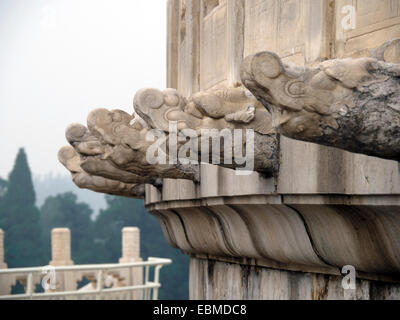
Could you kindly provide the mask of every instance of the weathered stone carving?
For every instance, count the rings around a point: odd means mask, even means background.
[[[86,127],[75,123],[67,128],[66,137],[73,148],[60,150],[60,161],[71,171],[75,183],[81,187],[107,193],[142,197],[143,184],[152,184],[160,188],[163,178],[199,180],[199,160],[235,169],[241,166],[235,163],[235,148],[239,148],[240,153],[251,151],[254,162],[253,169],[271,176],[278,169],[278,143],[275,128],[288,137],[394,160],[400,160],[400,66],[383,62],[372,58],[333,60],[323,62],[315,69],[284,64],[275,53],[263,52],[244,59],[241,72],[243,84],[252,92],[253,96],[243,88],[220,88],[197,93],[187,99],[183,97],[174,89],[159,90],[155,89],[143,89],[137,92],[134,99],[135,112],[133,116],[121,110],[96,109],[89,114]],[[227,134],[234,138],[233,131],[239,129],[242,135],[246,129],[254,130],[254,145],[247,151],[246,139],[231,140],[232,145],[225,147]],[[151,147],[155,158],[163,158],[165,163],[149,162],[148,154]],[[149,132],[155,137],[164,137],[160,145],[154,149],[154,141],[149,140]],[[212,150],[213,137],[220,143],[220,148]],[[205,129],[217,130],[217,137],[205,133]],[[197,137],[188,148],[188,142],[193,136]]]
[[[160,129],[167,133],[171,133],[170,123],[176,122],[176,127],[171,130],[186,134],[185,129],[190,129],[196,131],[198,142],[196,158],[203,160],[205,156],[211,163],[212,157],[217,158],[216,164],[231,168],[239,167],[233,159],[235,155],[234,149],[246,150],[246,142],[245,138],[233,142],[230,154],[225,154],[225,149],[221,147],[219,154],[207,148],[202,148],[204,141],[210,139],[209,132],[205,133],[206,129],[219,131],[213,138],[220,140],[222,146],[223,135],[227,133],[233,135],[232,130],[247,129],[254,131],[254,150],[254,154],[250,155],[254,158],[254,170],[270,175],[277,171],[278,163],[277,154],[278,144],[275,131],[272,126],[271,116],[252,94],[243,88],[227,88],[223,87],[193,94],[188,100],[184,98],[174,89],[169,89],[162,91],[155,89],[142,89],[135,95],[134,102],[135,111],[148,125],[152,129]],[[185,146],[185,141],[178,144],[178,149]]]
[[[109,111],[105,109],[96,109],[89,114],[87,122],[88,124],[88,129],[82,125],[78,124],[73,124],[68,127],[66,131],[66,137],[69,142],[82,157],[80,164],[81,168],[87,173],[127,183],[148,183],[158,186],[162,185],[160,177],[169,178],[179,178],[196,180],[197,170],[193,167],[183,167],[168,165],[150,165],[146,159],[146,152],[151,143],[146,141],[147,128],[143,127],[139,122],[135,122],[133,117],[126,113],[120,110]]]
[[[225,87],[196,93],[187,100],[183,97],[174,89],[166,89],[164,92],[156,89],[143,89],[137,92],[134,99],[134,105],[136,113],[153,129],[160,129],[168,133],[171,121],[176,121],[178,126],[178,130],[182,130],[187,128],[195,130],[208,129],[252,129],[261,134],[268,134],[273,133],[270,116],[264,109],[262,105],[252,95],[247,93],[243,88],[223,88]]]
[[[127,197],[140,198],[144,198],[144,185],[140,184],[131,184],[105,178],[99,175],[92,175],[84,171],[81,166],[82,164],[82,160],[79,154],[70,146],[66,146],[61,148],[58,154],[58,159],[71,173],[74,183],[80,188],[89,189],[93,191],[114,195],[118,195]]]
[[[66,138],[73,148],[61,149],[59,159],[73,174],[75,183],[79,186],[97,191],[113,193],[106,185],[116,181],[123,183],[121,193],[131,195],[133,186],[146,184],[152,184],[159,188],[163,178],[199,180],[199,161],[210,162],[231,168],[245,167],[235,162],[238,155],[243,156],[243,153],[255,163],[252,169],[271,176],[278,169],[278,143],[276,135],[272,127],[271,116],[257,99],[243,88],[221,88],[198,93],[187,99],[183,97],[174,89],[159,90],[155,89],[143,89],[137,92],[134,99],[135,112],[133,116],[121,110],[96,109],[89,114],[86,127],[79,124],[71,124],[66,131]],[[254,140],[247,140],[246,129],[251,130]],[[161,163],[148,158],[149,153],[158,159],[165,159]],[[157,146],[150,138],[160,138]],[[218,142],[219,148],[213,150],[213,142]],[[101,176],[104,180],[98,181]]]
[[[313,69],[283,63],[276,54],[269,52],[262,52],[246,58],[242,65],[241,74],[243,83],[263,104],[267,108],[273,111],[277,119],[277,126],[282,134],[291,138],[344,149],[353,152],[400,161],[400,65],[387,63],[371,58],[329,60],[322,63],[317,68]]]

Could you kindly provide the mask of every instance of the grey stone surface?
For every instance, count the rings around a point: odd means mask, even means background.
[[[341,284],[343,277],[323,274],[295,272],[241,264],[224,262],[211,259],[204,259],[191,257],[190,264],[190,298],[194,300],[210,299],[215,300],[391,300],[400,300],[400,284],[389,284],[375,281],[356,279],[356,289],[344,289]]]

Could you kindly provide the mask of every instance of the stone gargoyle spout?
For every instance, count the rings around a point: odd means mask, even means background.
[[[234,169],[239,168],[258,171],[268,176],[272,175],[277,171],[279,160],[277,135],[272,126],[271,115],[255,97],[243,87],[229,88],[224,87],[194,94],[188,98],[183,97],[174,89],[167,89],[163,91],[156,89],[143,89],[138,91],[134,98],[134,111],[132,115],[120,110],[95,109],[87,117],[87,125],[73,124],[66,129],[66,138],[70,145],[61,149],[58,156],[61,163],[70,171],[77,186],[99,192],[134,197],[143,197],[143,184],[151,184],[157,187],[162,186],[162,178],[199,180],[199,162],[211,163]],[[251,167],[247,167],[251,159]]]
[[[271,52],[261,52],[245,58],[241,70],[241,76],[244,86],[248,88],[266,108],[275,114],[275,125],[281,134],[291,138],[343,149],[351,152],[360,153],[392,160],[400,161],[400,65],[388,63],[372,58],[326,60],[315,68],[300,67],[295,65],[285,63],[275,54]]]

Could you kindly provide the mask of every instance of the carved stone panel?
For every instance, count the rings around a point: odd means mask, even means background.
[[[198,68],[199,62],[199,31],[200,25],[199,21],[200,17],[199,4],[198,0],[180,0],[178,15],[179,25],[177,32],[175,41],[177,42],[178,53],[178,66],[176,67],[178,71],[177,79],[177,87],[172,87],[177,89],[186,96],[189,96],[193,93],[199,91],[199,72]],[[173,52],[169,54],[173,57]]]
[[[245,20],[244,57],[262,51],[272,51],[277,52],[284,61],[292,62],[300,65],[312,63],[328,57],[330,51],[327,46],[329,45],[329,33],[327,27],[330,23],[330,11],[329,0],[320,1],[310,0],[286,0],[282,1],[274,0],[250,0],[245,2]]]
[[[179,51],[178,44],[179,40],[177,35],[179,30],[180,23],[179,14],[179,0],[173,0],[167,2],[167,17],[168,21],[167,30],[167,88],[177,88],[178,84],[178,55]]]
[[[304,35],[305,13],[304,11],[305,1],[291,0],[284,1],[279,1],[280,6],[278,30],[278,37],[279,53],[282,58],[293,56],[294,60],[298,63],[303,60],[304,64]]]
[[[336,33],[335,50],[336,54],[335,58],[348,57],[368,56],[371,49],[377,48],[387,41],[400,37],[400,0],[340,0],[335,2],[336,8]]]
[[[245,13],[246,17],[245,22],[245,35],[244,56],[247,56],[256,52],[263,51],[277,51],[277,30],[278,22],[277,24],[278,1],[276,0],[269,1],[263,0],[249,0],[245,2]]]
[[[201,17],[200,54],[200,86],[202,90],[210,88],[227,79],[227,70],[228,68],[226,56],[227,50],[227,2],[221,0],[216,6],[210,7],[209,1],[202,1],[203,3]]]

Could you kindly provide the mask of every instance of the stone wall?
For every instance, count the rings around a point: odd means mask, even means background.
[[[240,300],[254,300],[258,299],[267,300],[397,300],[400,296],[400,285],[389,285],[384,282],[357,279],[356,289],[343,290],[341,285],[342,277],[324,274],[286,271],[245,264],[235,264],[209,259],[191,258],[190,265],[191,270],[190,277],[190,295],[192,299],[198,300],[211,299]]]
[[[183,0],[173,0],[169,2],[168,65],[168,87],[174,87],[187,96],[201,90],[205,90],[222,84],[233,85],[240,81],[239,74],[240,65],[244,57],[265,50],[276,52],[286,61],[290,61],[300,65],[312,65],[327,59],[371,55],[371,49],[378,48],[387,41],[400,36],[399,0],[338,1],[322,0],[245,0],[203,0],[199,1]],[[281,141],[281,169],[277,180],[278,192],[286,194],[340,194],[357,195],[376,194],[400,194],[400,181],[399,168],[396,162],[369,157],[314,144],[296,141],[283,137]],[[342,13],[342,7],[351,4],[356,10],[356,26],[355,30],[343,31],[341,21],[346,15]]]
[[[284,61],[290,61],[302,65],[312,65],[327,59],[350,57],[370,56],[370,49],[378,48],[387,41],[400,37],[400,2],[396,0],[232,0],[172,0],[168,2],[169,11],[168,20],[168,87],[176,88],[188,95],[195,92],[208,89],[222,82],[231,83],[239,80],[239,68],[244,57],[262,51],[276,52]],[[342,25],[349,13],[343,9],[350,5],[355,9],[355,28],[347,31]]]
[[[199,184],[186,180],[164,179],[162,190],[146,185],[146,206],[157,217],[170,244],[191,255],[190,298],[236,299],[354,299],[385,299],[399,297],[398,282],[400,245],[396,239],[399,223],[397,218],[400,208],[400,168],[398,162],[360,155],[328,147],[280,137],[280,168],[277,176],[266,179],[255,172],[249,176],[237,176],[234,171],[210,165],[201,165]],[[325,59],[375,56],[385,42],[400,37],[400,0],[199,0],[168,0],[168,85],[187,96],[197,92],[223,85],[234,86],[240,81],[239,72],[241,63],[246,56],[265,50],[276,52],[284,61],[313,67]],[[328,264],[328,269],[315,269],[315,264],[307,260],[300,269],[295,253],[289,255],[290,245],[284,245],[291,237],[302,246],[310,242],[310,254]],[[356,292],[343,291],[340,270],[344,264],[353,264],[360,273]],[[355,10],[355,24],[353,29],[345,30],[342,23],[350,14],[342,9],[350,4]],[[303,219],[296,223],[284,214],[292,210],[303,212]],[[398,53],[395,46],[384,54],[390,62],[398,62]],[[233,205],[245,208],[246,215],[238,219],[230,210]],[[275,215],[283,224],[268,223]],[[303,227],[306,241],[299,236]]]

